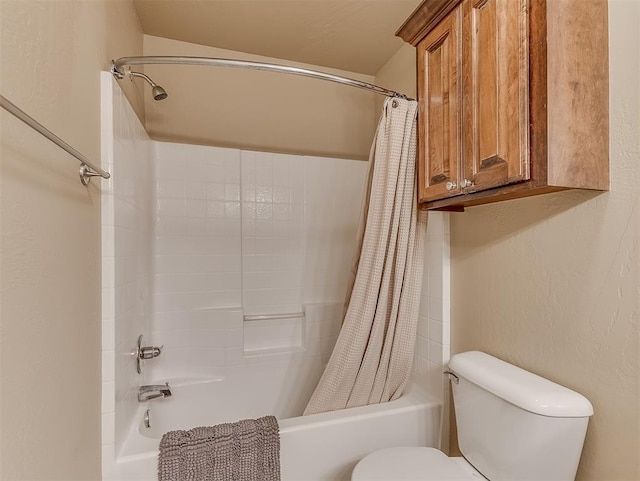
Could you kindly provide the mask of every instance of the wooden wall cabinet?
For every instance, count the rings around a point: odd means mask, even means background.
[[[396,34],[416,47],[418,71],[419,129],[418,194],[421,207],[429,209],[461,210],[465,207],[573,188],[608,190],[609,176],[607,0],[425,0]]]
[[[452,196],[461,192],[458,180],[459,176],[460,140],[461,133],[460,122],[460,71],[459,67],[461,51],[461,10],[458,8],[438,24],[418,45],[418,64],[421,98],[418,115],[420,120],[418,160],[419,198],[421,202],[430,201]]]

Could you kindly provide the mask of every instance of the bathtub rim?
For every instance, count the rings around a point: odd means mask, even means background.
[[[278,420],[280,434],[291,433],[316,426],[338,424],[350,420],[374,419],[387,415],[392,411],[399,413],[416,410],[418,406],[440,407],[440,415],[442,415],[442,402],[427,392],[420,386],[413,381],[407,388],[400,398],[388,402],[344,409],[303,416],[304,415]],[[129,428],[127,436],[120,452],[116,453],[114,461],[116,467],[132,462],[158,457],[160,438],[153,438],[142,435],[139,431],[145,411],[149,403],[141,403],[134,417],[135,421]],[[201,378],[193,384],[203,383]]]

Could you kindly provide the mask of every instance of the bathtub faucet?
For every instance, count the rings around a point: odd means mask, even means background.
[[[143,402],[158,398],[163,398],[170,397],[172,394],[168,382],[163,385],[150,385],[140,386],[138,394],[138,401]]]

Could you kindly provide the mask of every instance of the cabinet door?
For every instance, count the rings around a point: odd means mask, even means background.
[[[418,64],[419,120],[418,194],[419,201],[423,202],[444,198],[461,193],[458,181],[461,137],[459,106],[461,44],[459,32],[462,8],[457,8],[434,28],[417,46]]]
[[[470,191],[480,190],[529,179],[529,125],[528,28],[528,0],[466,0],[462,6],[464,11],[463,24],[463,130],[464,134],[463,145],[464,171],[461,180],[462,187]]]

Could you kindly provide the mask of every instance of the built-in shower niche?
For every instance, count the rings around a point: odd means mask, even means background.
[[[251,357],[275,355],[304,351],[307,357],[319,356],[322,363],[326,363],[334,345],[341,326],[342,309],[340,303],[317,303],[304,306],[304,310],[300,312],[254,316],[244,316],[244,357]]]
[[[300,351],[304,349],[305,313],[300,313],[290,313],[282,315],[266,315],[261,319],[262,316],[245,316],[244,327],[244,356],[261,355],[272,353],[295,351]]]

